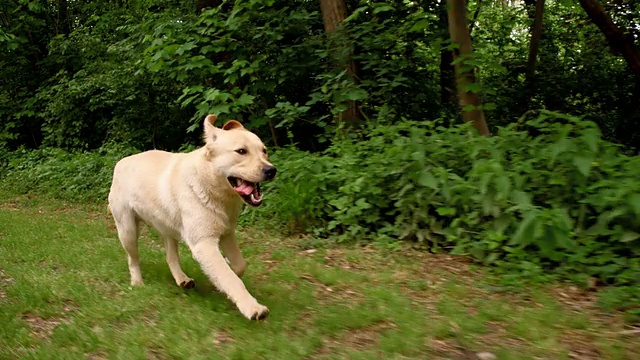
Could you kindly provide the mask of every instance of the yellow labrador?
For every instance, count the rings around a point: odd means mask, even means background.
[[[143,285],[138,256],[138,237],[140,221],[144,221],[158,230],[166,245],[166,260],[175,281],[182,288],[192,288],[196,283],[181,270],[178,251],[178,239],[182,239],[188,246],[205,273],[215,286],[230,298],[246,318],[259,320],[267,317],[269,310],[258,302],[248,291],[240,278],[247,266],[235,239],[235,227],[244,202],[252,207],[262,205],[260,182],[271,180],[276,176],[276,168],[269,162],[266,149],[259,137],[244,128],[238,121],[230,120],[221,129],[214,126],[216,115],[208,115],[204,122],[205,146],[189,153],[172,153],[154,150],[126,157],[116,164],[109,196],[109,208],[114,218],[120,240],[128,255],[128,262],[132,285]]]

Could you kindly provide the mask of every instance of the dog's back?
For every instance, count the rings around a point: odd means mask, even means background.
[[[177,225],[169,219],[175,216],[171,213],[178,211],[177,206],[167,206],[167,202],[176,202],[174,198],[176,183],[175,178],[180,176],[179,165],[185,154],[173,153],[156,150],[151,150],[124,158],[116,164],[108,200],[110,210],[115,217],[134,216],[139,220],[143,220],[156,227],[169,228],[175,232]],[[169,191],[166,187],[174,187],[174,191]]]
[[[131,203],[135,198],[140,197],[148,199],[153,198],[152,190],[158,186],[158,182],[163,173],[168,167],[174,154],[162,151],[153,150],[129,156],[120,160],[115,167],[108,200],[112,213],[123,207],[131,207]]]

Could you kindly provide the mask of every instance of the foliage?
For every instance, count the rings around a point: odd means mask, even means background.
[[[299,228],[313,229],[320,234],[337,234],[339,239],[374,240],[388,242],[394,239],[412,239],[433,251],[446,250],[458,254],[468,254],[485,263],[524,273],[536,274],[549,270],[557,271],[585,284],[590,276],[604,283],[625,285],[636,284],[640,276],[640,186],[638,182],[640,158],[623,155],[615,145],[603,140],[596,125],[578,118],[545,111],[531,119],[523,117],[520,122],[500,129],[499,136],[479,137],[466,126],[442,127],[442,121],[405,122],[395,125],[373,127],[370,131],[337,141],[322,155],[302,154],[290,151],[276,154],[276,162],[280,169],[278,181],[272,185],[277,202],[267,202],[264,211],[280,219],[285,218]]]
[[[20,193],[37,192],[51,197],[74,201],[96,203],[104,203],[108,193],[115,163],[123,157],[137,152],[135,149],[118,145],[112,145],[90,152],[78,152],[72,153],[56,148],[44,148],[36,150],[21,150],[0,156],[0,161],[3,156],[6,160],[4,164],[0,163],[0,183],[3,188]]]
[[[80,3],[63,0],[53,3],[42,0],[8,0],[0,6],[0,142],[12,148],[49,146],[75,150],[95,149],[109,142],[125,142],[139,148],[179,149],[185,143],[197,144],[199,124],[204,114],[215,112],[223,118],[237,118],[247,123],[270,144],[293,144],[305,150],[325,149],[336,132],[335,115],[343,111],[348,100],[357,100],[363,119],[452,117],[451,99],[443,96],[453,84],[446,83],[443,51],[451,48],[443,15],[446,10],[440,2],[383,2],[347,1],[350,12],[342,32],[329,36],[325,33],[318,3],[303,1],[267,0],[222,1],[199,12],[193,4],[160,0]],[[574,3],[561,1],[548,1],[536,81],[531,89],[525,88],[524,73],[528,48],[529,11],[522,5],[506,6],[504,2],[470,2],[470,14],[480,7],[473,33],[475,56],[471,61],[479,80],[472,91],[481,91],[493,110],[486,112],[489,126],[504,126],[527,110],[524,96],[533,91],[532,107],[588,116],[600,126],[605,138],[634,147],[638,142],[640,112],[634,104],[640,89],[626,65],[610,52],[603,36]],[[622,27],[635,30],[639,20],[634,7],[626,3],[609,10]],[[358,71],[356,82],[334,63],[342,55],[350,54]]]

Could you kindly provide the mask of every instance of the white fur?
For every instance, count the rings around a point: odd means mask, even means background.
[[[243,201],[226,179],[231,176],[258,183],[264,179],[264,166],[271,166],[265,153],[264,145],[258,137],[233,120],[221,128],[214,127],[215,115],[208,115],[204,122],[205,146],[190,153],[172,153],[154,150],[126,157],[116,164],[109,199],[109,208],[114,218],[120,240],[127,253],[132,285],[142,285],[137,245],[140,221],[144,221],[158,230],[166,245],[166,259],[175,282],[182,287],[191,287],[195,284],[181,269],[178,252],[178,239],[184,240],[205,273],[215,286],[232,300],[244,316],[250,319],[261,319],[267,316],[269,310],[259,303],[247,290],[240,278],[246,269],[246,264],[235,238],[237,220],[242,208]],[[244,156],[237,152],[240,147],[248,152]],[[229,261],[224,258],[221,250]]]

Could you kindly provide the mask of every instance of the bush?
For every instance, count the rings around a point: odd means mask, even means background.
[[[81,152],[71,153],[57,148],[44,148],[37,150],[21,150],[5,154],[6,161],[0,167],[4,167],[0,177],[0,185],[15,192],[22,193],[36,192],[57,198],[73,201],[96,203],[106,201],[111,182],[113,167],[118,160],[137,151],[131,148],[115,145],[110,145],[91,152]]]
[[[591,276],[606,284],[628,285],[639,283],[640,273],[640,157],[627,157],[613,144],[602,140],[597,126],[591,122],[551,112],[543,112],[534,119],[527,119],[500,129],[499,136],[477,137],[468,125],[445,127],[442,122],[406,122],[384,126],[379,125],[337,141],[324,153],[317,155],[287,149],[278,151],[273,160],[279,169],[279,178],[265,191],[276,193],[257,216],[272,216],[287,224],[289,229],[307,230],[345,240],[394,242],[400,239],[413,240],[434,251],[445,250],[458,254],[467,254],[484,263],[532,274],[553,271],[584,282]]]

